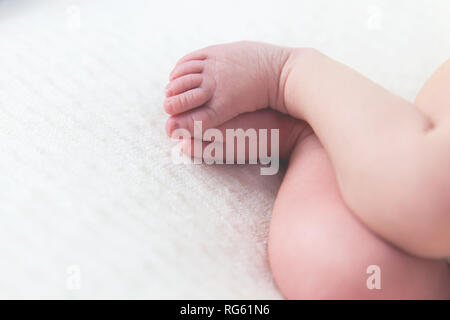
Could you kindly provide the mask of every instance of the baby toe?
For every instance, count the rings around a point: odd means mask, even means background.
[[[181,58],[176,64],[177,65],[193,60],[204,60],[207,58],[207,54],[202,50],[198,50],[190,53]]]
[[[170,74],[170,80],[173,80],[179,77],[189,74],[195,74],[202,73],[204,68],[204,61],[200,60],[193,60],[182,63],[174,67],[174,68]]]
[[[172,96],[166,99],[164,103],[164,108],[167,113],[173,115],[181,113],[190,110],[199,106],[206,103],[210,98],[210,93],[203,88],[196,88],[189,90],[177,95]]]
[[[170,97],[174,95],[177,95],[186,91],[192,89],[199,87],[201,85],[203,77],[199,74],[189,74],[184,76],[183,76],[176,79],[170,82],[166,87],[166,97]]]

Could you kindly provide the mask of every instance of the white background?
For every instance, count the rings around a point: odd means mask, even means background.
[[[412,100],[426,79],[450,54],[450,1],[375,1],[358,0],[336,1],[155,1],[134,0],[46,1],[0,0],[0,298],[281,298],[271,278],[266,255],[266,243],[271,207],[282,177],[258,176],[259,167],[173,165],[169,156],[173,144],[164,134],[163,90],[172,64],[188,51],[212,44],[245,39],[265,41],[287,46],[312,46],[349,65],[403,97]]]

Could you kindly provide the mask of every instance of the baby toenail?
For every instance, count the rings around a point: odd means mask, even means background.
[[[172,95],[172,89],[171,91],[168,87],[167,89],[166,87],[165,92],[166,97],[168,97]]]

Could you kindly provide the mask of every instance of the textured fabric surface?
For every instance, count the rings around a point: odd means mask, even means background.
[[[118,1],[104,0],[76,1],[0,0],[0,298],[281,298],[271,278],[265,250],[272,204],[283,175],[260,176],[258,166],[214,166],[174,165],[170,159],[172,143],[164,134],[163,90],[171,67],[180,56],[194,49],[216,43],[247,39],[292,46],[312,46],[351,66],[399,95],[411,100],[434,69],[450,55],[449,1],[360,1],[172,1],[140,0]]]

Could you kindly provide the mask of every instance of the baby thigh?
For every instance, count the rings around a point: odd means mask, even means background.
[[[269,256],[271,268],[277,285],[284,296],[291,299],[429,299],[449,298],[450,283],[448,267],[445,261],[424,259],[411,256],[397,249],[375,235],[363,225],[357,219],[348,209],[341,198],[332,166],[325,151],[315,135],[311,135],[297,144],[291,156],[289,167],[278,194],[274,206],[269,238]]]

